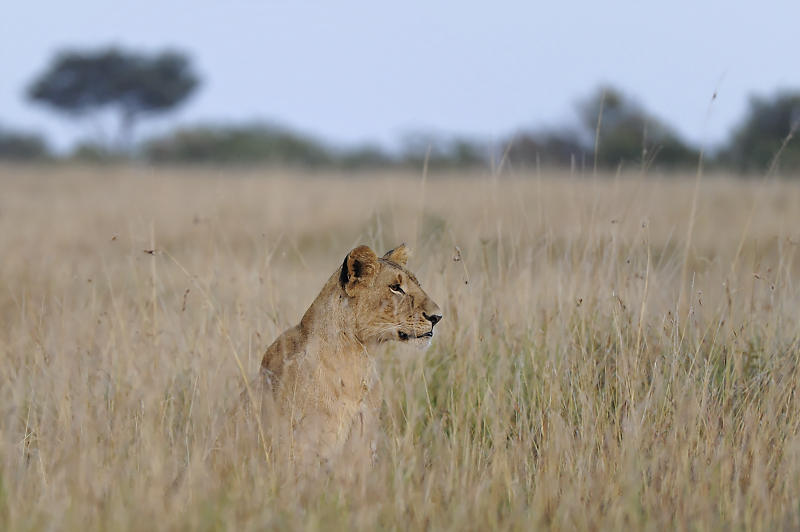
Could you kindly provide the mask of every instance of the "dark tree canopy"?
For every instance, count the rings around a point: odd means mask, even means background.
[[[578,105],[578,109],[581,121],[587,133],[594,137],[597,128],[598,118],[602,115],[600,122],[597,159],[600,166],[613,167],[623,164],[633,163],[647,165],[655,163],[665,166],[685,166],[697,163],[698,153],[687,145],[668,125],[650,114],[637,103],[616,89],[602,86],[594,95]]]
[[[47,158],[49,154],[49,150],[47,144],[43,138],[37,134],[8,130],[0,126],[0,160],[4,159],[9,160],[38,160]]]
[[[776,167],[795,170],[800,168],[800,145],[793,138],[800,128],[800,92],[780,92],[771,98],[751,96],[747,114],[743,122],[735,129],[728,147],[721,155],[721,160],[743,171],[767,171],[775,163]]]
[[[148,55],[113,48],[92,52],[65,52],[57,56],[46,70],[29,86],[28,95],[33,101],[41,102],[69,115],[78,115],[111,108],[119,113],[121,136],[128,138],[136,121],[143,115],[167,112],[185,101],[199,85],[199,79],[192,69],[190,60],[181,53],[169,51]]]
[[[699,153],[681,139],[669,126],[646,111],[643,107],[620,91],[611,87],[601,87],[576,105],[579,121],[576,127],[557,130],[539,130],[519,132],[507,142],[509,160],[513,164],[571,167],[583,171],[594,167],[596,135],[597,167],[608,169],[623,166],[638,166],[683,167],[697,164]],[[598,117],[600,121],[598,132]]]

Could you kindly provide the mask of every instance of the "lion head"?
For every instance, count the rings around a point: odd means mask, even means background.
[[[354,310],[356,331],[359,340],[364,343],[378,343],[395,340],[421,347],[430,345],[436,324],[443,318],[440,308],[423,290],[414,274],[405,268],[410,250],[404,244],[379,257],[367,246],[359,246],[348,253],[344,260],[339,273],[339,283],[347,299],[347,303]]]

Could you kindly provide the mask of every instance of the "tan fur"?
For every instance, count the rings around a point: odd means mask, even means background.
[[[284,332],[267,350],[262,360],[260,380],[266,395],[263,410],[273,438],[288,445],[292,458],[308,463],[331,462],[346,450],[358,456],[374,458],[376,436],[381,397],[373,350],[380,343],[396,339],[423,348],[430,344],[435,324],[441,317],[440,309],[421,288],[415,276],[405,268],[409,252],[404,244],[379,258],[368,246],[359,246],[347,254],[342,265],[329,279],[298,325]]]

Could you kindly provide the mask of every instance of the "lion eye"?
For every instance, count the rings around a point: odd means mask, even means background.
[[[405,293],[399,283],[396,284],[388,286],[392,292],[399,294],[403,294]]]

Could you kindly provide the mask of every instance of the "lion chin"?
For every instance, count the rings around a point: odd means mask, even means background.
[[[328,280],[299,323],[279,336],[265,352],[256,384],[261,390],[261,416],[267,418],[263,426],[270,427],[273,446],[279,453],[283,448],[287,460],[313,467],[342,460],[351,465],[372,463],[375,459],[376,439],[379,435],[380,385],[372,347],[390,341],[422,351],[431,346],[435,327],[442,318],[441,309],[425,292],[414,274],[406,268],[409,249],[402,244],[379,258],[368,246],[359,246],[349,252],[340,266]]]
[[[397,338],[401,344],[406,345],[424,351],[428,349],[432,344],[433,336],[433,328],[432,330],[422,334],[416,335],[413,333],[407,333],[399,330]]]

